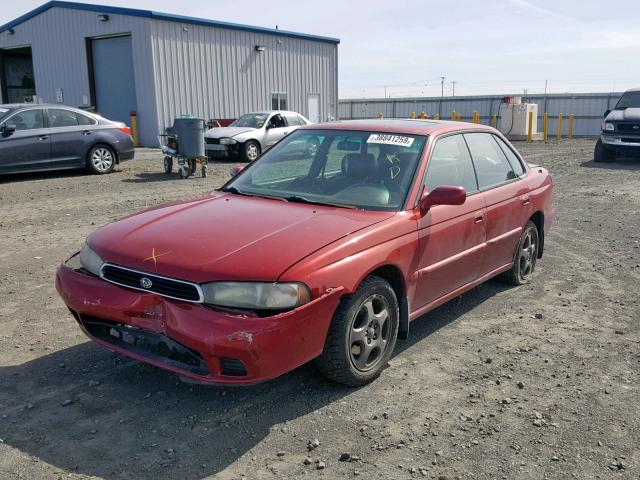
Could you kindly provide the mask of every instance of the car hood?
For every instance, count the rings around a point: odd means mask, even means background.
[[[254,128],[244,127],[216,127],[218,128],[213,128],[205,132],[205,138],[230,138],[240,134],[256,130],[258,130]]]
[[[627,108],[625,109],[617,110],[613,110],[606,116],[606,121],[636,121],[640,120],[640,108]]]
[[[277,200],[215,192],[206,197],[162,206],[127,217],[99,229],[88,237],[89,246],[105,261],[136,269],[195,282],[222,280],[254,280],[275,281],[287,268],[319,249],[345,236],[393,216],[395,212],[377,212],[292,203]]]

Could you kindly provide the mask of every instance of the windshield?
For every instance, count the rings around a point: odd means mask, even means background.
[[[616,105],[615,109],[636,108],[640,108],[640,92],[625,92]]]
[[[423,136],[360,131],[328,130],[304,130],[294,131],[221,188],[239,194],[273,197],[304,203],[313,203],[355,208],[396,211],[402,208],[427,139]]]
[[[269,116],[269,113],[253,113],[244,115],[231,124],[231,126],[238,127],[256,128],[257,129],[261,128],[264,124]]]

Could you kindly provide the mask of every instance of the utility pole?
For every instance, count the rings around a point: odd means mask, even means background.
[[[445,96],[444,95],[444,86],[445,76],[441,76],[441,97]]]
[[[548,80],[545,80],[545,84],[544,93],[546,97],[547,91]]]
[[[384,97],[386,100],[387,96],[387,86],[384,86]]]
[[[455,96],[455,85],[457,82],[455,81],[450,82],[452,83],[452,96]]]

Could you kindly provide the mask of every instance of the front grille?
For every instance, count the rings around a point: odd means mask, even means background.
[[[175,299],[191,302],[202,302],[203,298],[201,290],[197,284],[160,276],[146,272],[142,272],[111,264],[104,264],[101,270],[101,278],[109,282],[122,286],[138,290],[155,293],[159,295]],[[148,283],[143,280],[144,278],[152,284],[147,287]]]
[[[199,353],[183,345],[164,335],[138,328],[101,319],[93,316],[81,315],[79,320],[89,334],[102,341],[115,346],[167,365],[199,375],[208,375],[209,371],[206,364]]]
[[[635,132],[640,134],[640,123],[635,122],[637,123],[618,123],[617,126],[618,130],[622,132]]]
[[[205,139],[207,144],[211,145],[218,144],[220,143],[220,139],[216,138],[208,138],[208,137]]]

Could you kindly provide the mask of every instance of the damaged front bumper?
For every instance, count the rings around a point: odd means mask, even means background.
[[[56,288],[84,332],[93,341],[122,354],[198,381],[219,384],[252,384],[274,378],[307,362],[322,352],[328,328],[343,288],[333,289],[309,303],[290,311],[267,317],[260,317],[167,298],[114,285],[85,272],[61,264],[56,276]]]

